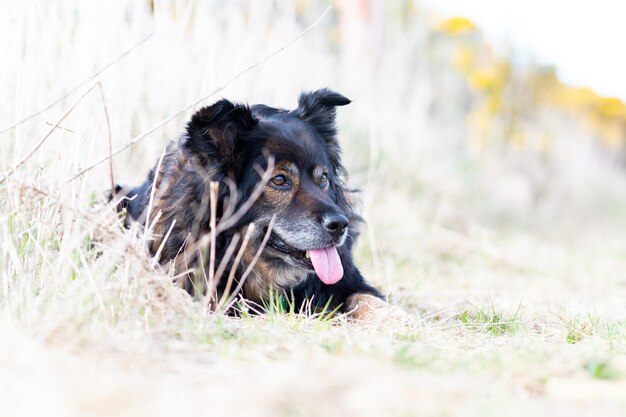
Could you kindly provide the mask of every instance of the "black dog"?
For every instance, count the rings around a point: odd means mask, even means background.
[[[213,287],[218,299],[235,288],[245,300],[262,303],[272,290],[284,291],[300,307],[305,300],[316,307],[338,308],[342,311],[356,310],[366,304],[383,304],[381,293],[366,282],[353,262],[351,250],[358,234],[359,217],[353,213],[350,191],[344,182],[345,174],[341,161],[335,126],[335,107],[351,103],[346,97],[327,89],[300,94],[297,108],[291,111],[260,105],[247,106],[222,100],[195,113],[187,126],[186,135],[169,144],[159,162],[142,185],[117,196],[126,195],[119,206],[127,209],[126,225],[133,221],[149,224],[153,235],[150,250],[162,263],[173,262],[178,273],[195,269],[196,273],[184,274],[183,284],[190,293],[206,291],[209,253],[206,249],[211,228],[209,182],[219,183],[216,206],[217,234],[213,267],[221,271]],[[251,223],[255,224],[238,263],[234,260]],[[269,165],[274,165],[265,175],[265,184],[258,186]],[[265,238],[266,244],[255,260],[255,256]],[[245,203],[249,206],[245,211],[239,210]]]

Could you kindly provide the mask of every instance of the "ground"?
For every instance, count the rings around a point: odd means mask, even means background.
[[[112,235],[100,255],[89,258],[94,249],[71,255],[92,279],[75,278],[73,282],[48,276],[33,281],[3,276],[4,318],[1,353],[2,415],[106,415],[117,416],[189,414],[300,415],[599,415],[624,415],[626,328],[623,305],[623,248],[604,241],[606,251],[583,250],[562,242],[560,246],[517,236],[497,243],[488,237],[467,237],[440,229],[422,235],[411,260],[423,266],[405,265],[385,279],[373,277],[376,283],[389,291],[390,302],[408,312],[406,319],[379,323],[353,322],[344,317],[304,317],[279,308],[265,316],[236,318],[207,313],[202,302],[193,300],[170,283],[166,274],[153,270],[139,271],[136,264],[147,258],[140,239],[133,240],[112,221]],[[115,264],[119,265],[112,274],[94,271]],[[603,279],[591,283],[588,277],[597,275],[600,268]],[[56,263],[42,252],[41,264]],[[26,252],[30,241],[18,239]],[[127,249],[119,253],[123,238]]]
[[[511,129],[498,112],[482,121],[495,127],[489,138],[481,137],[470,125],[487,101],[472,92],[450,58],[456,37],[432,30],[422,8],[391,8],[380,21],[339,6],[293,45],[288,43],[323,13],[323,2],[178,2],[63,2],[54,3],[54,14],[32,2],[16,2],[0,20],[0,90],[5,94],[0,109],[0,416],[169,416],[173,415],[328,416],[510,416],[623,416],[626,412],[626,176],[615,148],[607,148],[580,125],[553,108],[528,115],[514,112],[538,108],[527,96],[520,106],[508,96],[489,90],[510,107],[527,136],[515,131],[516,143],[498,135]],[[128,185],[139,184],[168,141],[180,135],[197,99],[209,96],[201,105],[223,98],[292,108],[300,90],[331,86],[354,101],[339,110],[338,125],[346,163],[366,220],[355,256],[366,278],[388,295],[390,303],[406,312],[406,316],[375,323],[351,321],[344,317],[298,315],[277,307],[264,316],[235,318],[207,312],[203,300],[193,300],[172,284],[172,272],[157,265],[147,252],[147,238],[136,230],[125,230],[102,196],[111,183],[108,163],[82,170],[109,156],[109,136],[114,150],[136,141],[113,159],[114,181]],[[480,36],[469,34],[462,47],[474,47]],[[262,57],[290,44],[265,62]],[[241,70],[259,62],[250,72],[237,77]],[[231,84],[208,95],[237,75]]]

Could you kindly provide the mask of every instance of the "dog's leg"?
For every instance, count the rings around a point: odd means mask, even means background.
[[[378,323],[382,323],[390,321],[397,322],[403,322],[407,320],[407,316],[405,312],[399,308],[391,305],[378,297],[365,293],[357,293],[350,296],[346,299],[345,311],[347,316],[355,320]]]
[[[387,302],[370,294],[362,293],[356,293],[356,294],[349,296],[346,300],[345,312],[351,318],[358,320],[368,320],[372,318],[380,311],[386,310],[389,306]]]

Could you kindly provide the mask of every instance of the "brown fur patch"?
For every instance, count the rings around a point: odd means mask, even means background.
[[[207,231],[202,229],[204,225],[201,219],[206,218],[209,208],[209,183],[213,174],[202,167],[195,157],[190,155],[182,149],[179,142],[173,142],[167,148],[163,159],[154,174],[155,191],[149,221],[153,238],[150,244],[150,251],[155,254],[161,249],[160,260],[170,260],[176,257],[177,271],[182,270],[178,267],[189,263],[191,255],[186,249],[191,247],[191,252],[197,251],[196,243]],[[197,188],[203,188],[204,192],[199,195],[188,191]],[[145,212],[138,221],[142,222],[149,213]],[[182,249],[181,246],[183,239],[186,243]],[[167,236],[168,240],[164,241]]]
[[[272,201],[278,213],[284,210],[289,204],[299,189],[300,181],[300,174],[296,165],[288,161],[282,161],[275,166],[272,176],[282,175],[286,176],[291,185],[290,189],[286,190],[276,189],[268,184],[265,188],[264,192],[268,200]]]
[[[257,302],[262,298],[267,298],[271,289],[279,291],[293,287],[305,279],[307,272],[297,268],[289,266],[285,266],[277,267],[275,262],[266,260],[262,255],[254,265],[253,270],[247,278],[243,286],[244,297]],[[259,245],[249,245],[244,251],[242,262],[246,267],[251,264]]]

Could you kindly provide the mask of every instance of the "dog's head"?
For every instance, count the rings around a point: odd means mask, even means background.
[[[342,279],[343,271],[337,248],[344,244],[347,237],[352,213],[342,179],[344,172],[340,157],[340,148],[336,137],[335,118],[335,107],[351,103],[346,97],[326,89],[300,94],[297,108],[291,111],[260,105],[250,107],[223,100],[196,113],[188,125],[188,146],[205,164],[219,164],[224,180],[228,178],[236,185],[239,204],[243,204],[258,183],[271,155],[274,161],[273,171],[261,195],[242,219],[240,226],[254,221],[260,229],[267,228],[271,218],[275,215],[275,222],[263,256],[267,259],[310,271],[315,271],[324,283],[332,284]]]

